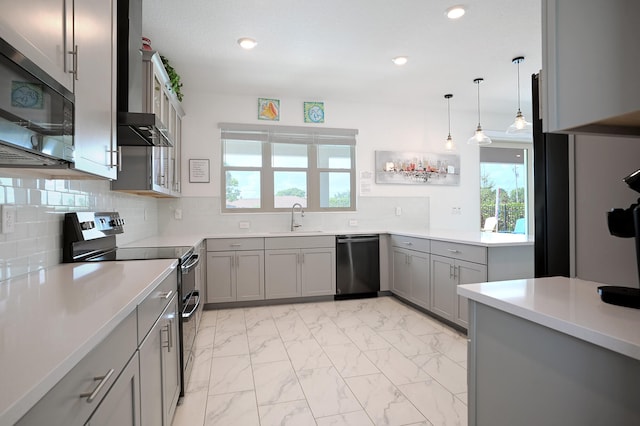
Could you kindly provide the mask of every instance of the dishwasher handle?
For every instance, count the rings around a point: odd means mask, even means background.
[[[352,243],[376,242],[379,241],[379,235],[363,235],[361,236],[337,236],[336,240],[337,244]]]

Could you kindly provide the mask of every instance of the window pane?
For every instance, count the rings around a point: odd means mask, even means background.
[[[512,233],[526,233],[527,190],[526,150],[512,148],[482,147],[480,151],[480,161],[481,185],[480,189],[481,201],[480,228],[485,231]]]
[[[223,165],[229,167],[262,167],[262,142],[258,141],[234,140],[224,140],[224,151]]]
[[[260,171],[240,171],[234,170],[225,172],[225,186],[226,208],[261,208],[260,191]]]
[[[351,190],[350,186],[351,180],[351,174],[346,172],[320,172],[320,207],[325,208],[334,207],[351,207]]]
[[[307,145],[284,143],[286,144],[278,143],[272,143],[272,167],[277,168],[307,168],[308,164],[307,151]]]
[[[318,145],[318,168],[345,169],[351,169],[351,157],[352,147],[343,145]]]
[[[294,203],[300,203],[303,207],[307,207],[307,172],[274,172],[274,208],[291,208]]]

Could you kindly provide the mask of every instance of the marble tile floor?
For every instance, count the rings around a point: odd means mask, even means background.
[[[467,341],[465,336],[392,297],[204,311],[196,344],[196,357],[192,374],[183,402],[177,409],[172,426],[202,426],[341,425],[467,425],[467,394],[466,373]]]

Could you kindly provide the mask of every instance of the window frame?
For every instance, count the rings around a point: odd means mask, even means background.
[[[355,138],[358,133],[355,129],[316,128],[292,126],[277,126],[225,123],[220,123],[221,159],[221,213],[268,213],[289,211],[291,207],[275,207],[275,187],[274,172],[305,172],[307,176],[307,186],[306,190],[307,202],[306,211],[315,212],[333,212],[356,211],[356,143]],[[260,171],[260,208],[227,208],[226,176],[228,171]],[[321,173],[350,173],[350,207],[321,207]],[[261,167],[226,166],[224,162],[227,140],[253,140],[261,142]],[[272,145],[282,143],[302,144],[307,146],[307,167],[272,167]],[[318,146],[349,146],[350,154],[350,168],[338,168],[318,167]]]

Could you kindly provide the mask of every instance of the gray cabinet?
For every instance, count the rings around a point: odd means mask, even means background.
[[[175,293],[171,300],[153,326],[140,346],[139,350],[140,358],[140,382],[141,418],[142,424],[169,426],[172,421],[180,390],[180,375],[178,327],[178,302]]]
[[[125,367],[135,352],[137,346],[136,313],[132,312],[128,317],[68,373],[26,414],[16,424],[21,426],[50,424],[71,425],[84,424],[100,404],[116,381],[117,377]]]
[[[117,162],[116,117],[117,113],[116,96],[116,0],[86,0],[75,2],[75,42],[78,47],[77,68],[75,84],[75,132],[74,136],[75,152],[75,169],[114,180],[117,176]]]
[[[640,27],[637,20],[640,15],[640,2],[629,0],[602,0],[585,2],[580,0],[542,0],[542,91],[541,95],[544,132],[620,134],[640,135],[640,86],[637,82],[637,70],[640,65],[640,52],[637,48],[637,41],[640,37]]]
[[[335,238],[331,236],[312,237],[287,237],[267,238],[265,242],[265,294],[267,299],[330,295],[335,295],[336,287],[335,275],[336,271],[335,262]]]
[[[239,239],[212,239],[207,241],[207,260],[206,264],[207,276],[207,303],[214,303],[257,300],[265,299],[265,275],[264,238],[241,238]]]
[[[461,284],[467,284],[487,281],[487,249],[483,247],[438,241],[432,241],[431,268],[431,301],[430,310],[439,316],[465,327],[468,327],[468,310],[466,298],[457,295],[457,286]]]
[[[138,426],[142,424],[140,420],[139,411],[140,411],[139,402],[140,389],[139,384],[138,353],[134,355],[111,388],[108,394],[104,399],[86,424],[88,426],[110,426],[114,425],[123,426]]]
[[[391,288],[392,292],[426,309],[430,307],[430,240],[426,239],[396,235],[391,235],[392,271],[392,279]]]
[[[73,0],[23,0],[19,1],[2,1],[2,12],[0,16],[0,37],[9,43],[69,90],[73,91],[73,75],[69,72],[73,71],[74,57],[69,53],[74,51],[73,33],[74,29],[74,17]]]
[[[392,291],[405,298],[425,308],[429,308],[430,288],[429,282],[430,276],[430,266],[429,253],[395,247],[392,248],[393,255],[392,274]]]

